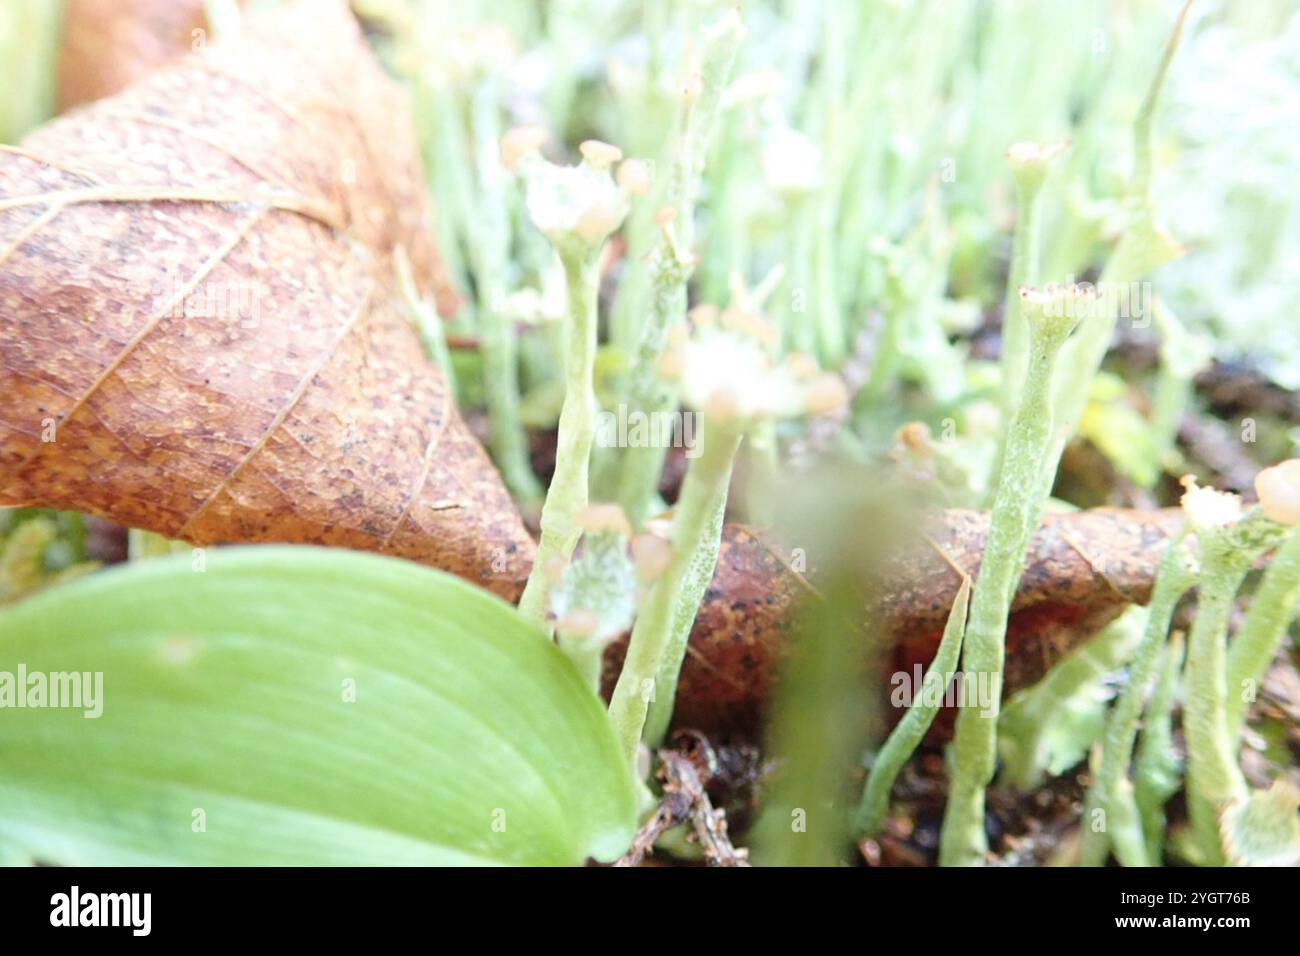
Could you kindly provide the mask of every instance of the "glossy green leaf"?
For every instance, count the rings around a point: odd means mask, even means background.
[[[202,572],[181,555],[105,572],[32,598],[0,616],[0,857],[74,864],[580,864],[587,856],[610,859],[628,846],[635,824],[634,783],[621,761],[604,709],[561,652],[501,601],[454,578],[405,562],[338,550],[271,546],[210,550]],[[31,707],[36,673],[102,673],[102,694],[78,708]]]

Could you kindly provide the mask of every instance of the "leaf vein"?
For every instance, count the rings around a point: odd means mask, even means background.
[[[375,282],[371,280],[358,306],[319,361],[300,381],[283,406],[255,444],[189,517],[174,536],[183,540],[188,531],[198,519],[232,483],[241,472],[262,450],[271,437],[280,429],[292,411],[301,400],[312,382],[335,356],[340,346],[364,317],[369,314],[369,308],[375,292]]]

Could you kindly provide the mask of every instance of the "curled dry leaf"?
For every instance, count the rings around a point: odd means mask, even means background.
[[[61,46],[59,56],[57,84],[58,107],[61,111],[115,94],[153,70],[206,43],[207,21],[204,0],[64,0]]]
[[[163,66],[177,62],[188,53],[202,51],[212,40],[205,0],[64,0],[57,82],[60,112],[118,93]],[[414,246],[408,250],[418,273],[421,266],[431,270],[431,276],[438,309],[444,315],[455,314],[461,303],[460,295],[422,231],[409,236]],[[396,140],[380,139],[381,144],[392,143],[392,155],[403,156],[412,149],[405,109],[394,114]],[[423,194],[409,197],[410,203],[392,212],[412,224],[425,213]],[[252,7],[247,0],[232,0],[235,9]],[[340,7],[340,0],[322,0],[328,6]],[[339,9],[327,9],[324,14],[338,18]],[[383,117],[366,117],[376,127]],[[427,292],[426,282],[421,282],[420,291]],[[252,43],[260,42],[255,29]]]
[[[1059,659],[1114,618],[1131,602],[1144,603],[1149,597],[1159,556],[1182,519],[1179,509],[1148,512],[1119,509],[1099,509],[1045,517],[1030,544],[1027,566],[1014,601],[1007,637],[1006,692],[1013,692],[1036,681]],[[814,587],[788,563],[789,552],[744,526],[728,525],[724,530],[718,565],[693,629],[679,684],[673,724],[714,733],[748,735],[758,729],[783,647],[793,634],[795,610],[801,601],[817,599]],[[977,575],[990,520],[985,512],[951,510],[941,514],[923,542],[901,557],[881,596],[885,620],[894,648],[887,660],[894,671],[912,672],[917,664],[924,670],[934,655],[963,573]],[[604,662],[607,693],[618,674],[626,640],[613,644]]]
[[[394,254],[403,248],[423,289],[431,288],[437,271],[406,103],[372,57],[342,2],[291,4],[264,21],[247,20],[236,45],[215,47],[40,130],[0,154],[0,504],[76,509],[199,544],[223,541],[295,541],[354,547],[422,560],[513,596],[531,561],[532,543],[488,459],[461,422],[450,392],[391,299]]]

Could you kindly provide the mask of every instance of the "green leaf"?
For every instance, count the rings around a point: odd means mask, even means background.
[[[1146,609],[1134,606],[1097,635],[1060,661],[1039,682],[1015,695],[1005,705],[999,720],[999,747],[1003,781],[1026,793],[1040,786],[1046,776],[1059,776],[1080,761],[1104,734],[1107,711],[1113,695],[1106,688],[1110,676],[1128,662],[1136,647],[1146,620]]]
[[[501,601],[447,575],[394,559],[309,547],[265,546],[209,550],[206,571],[194,572],[189,556],[163,558],[105,572],[30,599],[0,615],[0,701],[5,673],[95,672],[102,674],[102,716],[88,719],[81,709],[0,709],[0,859],[27,858],[70,864],[579,864],[588,856],[609,860],[627,848],[635,827],[634,786],[602,707],[561,652]]]

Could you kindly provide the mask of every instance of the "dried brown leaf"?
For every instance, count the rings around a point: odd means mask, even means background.
[[[115,94],[143,76],[205,43],[207,22],[203,0],[64,0],[57,84],[58,107],[61,111]]]
[[[371,56],[342,2],[297,3],[261,22],[248,21],[236,45],[214,47],[115,96],[48,125],[0,155],[0,502],[76,509],[200,544],[221,541],[296,541],[361,548],[425,561],[513,595],[531,560],[532,542],[485,454],[464,427],[445,382],[425,358],[409,324],[390,302],[394,253],[403,247],[425,289],[438,271],[405,100]]]

